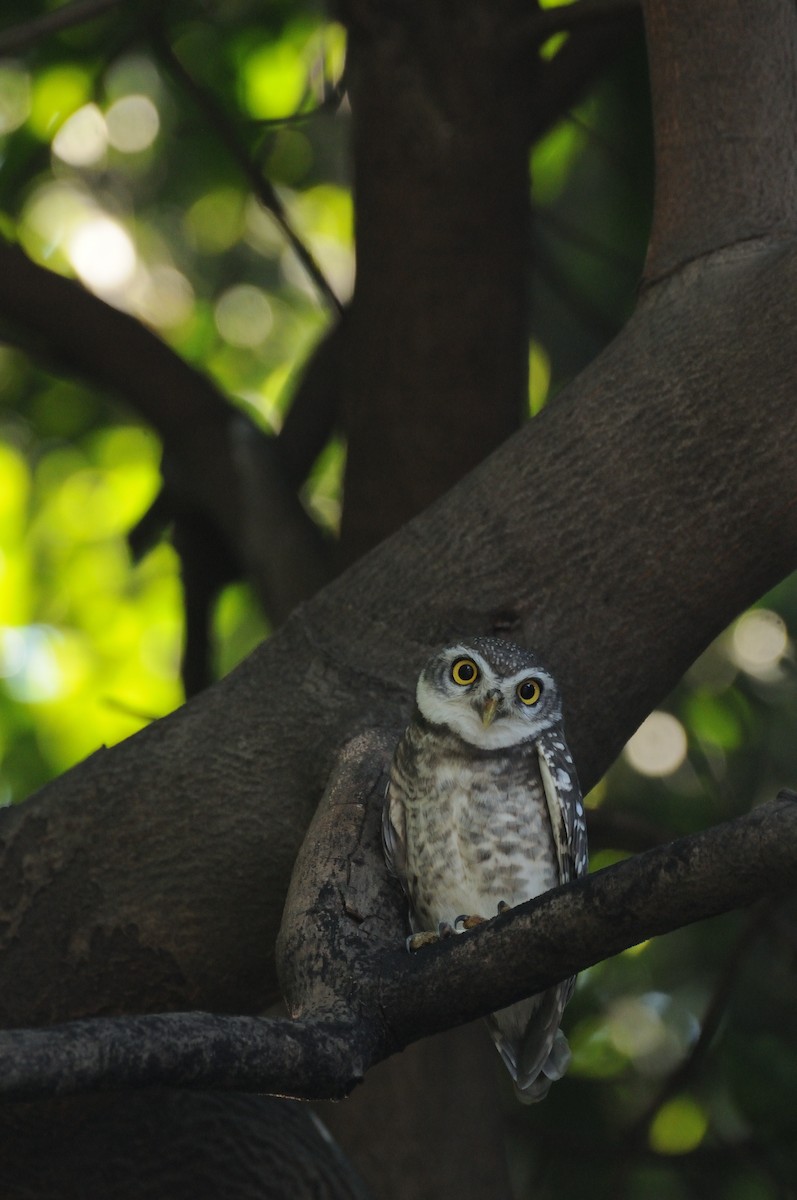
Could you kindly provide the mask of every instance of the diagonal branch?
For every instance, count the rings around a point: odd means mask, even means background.
[[[302,266],[331,310],[340,316],[342,305],[313,255],[294,229],[277,191],[249,154],[238,133],[236,126],[227,116],[222,108],[206,90],[200,86],[181,62],[160,27],[155,27],[150,31],[152,48],[173,80],[192,100],[239,168],[260,204],[270,213],[292,248]]]
[[[771,895],[754,912],[738,937],[714,989],[713,995],[700,1022],[700,1033],[686,1056],[667,1077],[658,1092],[625,1132],[623,1140],[629,1148],[637,1147],[642,1143],[657,1112],[671,1099],[683,1091],[699,1070],[717,1034],[745,960],[761,936],[779,904],[779,896]]]
[[[156,519],[164,522],[182,514],[198,515],[220,533],[229,559],[247,573],[270,619],[279,624],[299,601],[313,594],[331,575],[322,536],[296,494],[332,422],[329,375],[309,369],[296,397],[304,420],[291,422],[291,434],[283,454],[280,437],[269,437],[229,402],[208,377],[184,361],[154,333],[132,317],[116,309],[77,284],[32,262],[20,249],[0,240],[0,318],[11,341],[21,329],[26,347],[48,361],[118,395],[155,429],[164,445],[165,495],[156,500],[156,511],[137,541],[153,536]],[[325,363],[336,340],[334,330],[325,340]],[[326,389],[317,405],[314,398],[322,378]],[[260,532],[254,554],[252,529]],[[248,453],[242,457],[239,447],[245,439]]]
[[[46,37],[79,24],[87,23],[124,4],[127,0],[73,0],[73,2],[42,14],[25,22],[0,30],[0,56],[13,55]]]
[[[0,1034],[0,1090],[8,1098],[27,1099],[44,1094],[159,1084],[262,1092],[307,1099],[339,1098],[346,1095],[372,1065],[419,1038],[475,1018],[541,990],[640,941],[792,889],[797,861],[797,793],[785,792],[748,815],[657,848],[529,902],[467,934],[408,957],[402,946],[402,903],[382,864],[379,834],[380,786],[386,740],[375,734],[354,740],[343,753],[299,858],[288,909],[292,913],[282,939],[290,1007],[301,1016],[296,1020],[181,1013],[77,1022],[41,1030],[13,1030]],[[367,906],[381,896],[387,903],[373,912]]]

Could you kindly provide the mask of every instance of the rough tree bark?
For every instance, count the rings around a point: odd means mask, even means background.
[[[791,298],[795,283],[797,16],[789,0],[741,6],[715,0],[695,8],[685,0],[652,0],[646,5],[654,96],[658,174],[656,214],[644,290],[636,313],[618,339],[553,405],[440,500],[302,608],[236,672],[173,715],[110,751],[100,752],[2,818],[3,1020],[10,1025],[48,1022],[93,1013],[200,1007],[220,1012],[259,1010],[276,992],[273,949],[292,865],[339,748],[356,731],[377,726],[394,737],[406,716],[414,676],[428,651],[451,635],[499,630],[535,646],[562,681],[571,741],[585,786],[599,778],[629,734],[716,633],[741,609],[794,568],[797,529],[793,400],[795,369]]]
[[[644,939],[767,897],[771,902],[792,890],[797,856],[797,793],[783,790],[774,803],[760,805],[747,815],[663,845],[512,909],[478,930],[408,958],[404,946],[406,911],[401,889],[384,870],[381,842],[381,795],[386,775],[373,777],[373,762],[380,759],[386,774],[390,750],[384,735],[370,731],[350,741],[342,752],[296,862],[277,949],[282,985],[292,1017],[225,1017],[204,1013],[164,1013],[106,1020],[88,1019],[44,1028],[7,1031],[0,1036],[0,1095],[21,1101],[93,1090],[168,1084],[176,1080],[185,1088],[253,1091],[307,1099],[343,1098],[373,1065],[425,1035],[441,1031],[546,988]],[[424,1150],[417,1136],[407,1147],[410,1153]]]

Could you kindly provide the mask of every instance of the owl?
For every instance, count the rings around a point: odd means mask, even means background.
[[[563,732],[560,694],[553,678],[526,649],[497,638],[476,637],[441,650],[426,663],[417,683],[415,712],[394,753],[383,813],[382,834],[387,865],[399,879],[410,901],[411,949],[474,925],[587,872],[588,860],[584,810],[575,769]],[[558,1024],[576,981],[570,978],[545,992],[493,1013],[486,1023],[515,1084],[518,1096],[525,1104],[541,1100],[569,1066],[570,1050]]]

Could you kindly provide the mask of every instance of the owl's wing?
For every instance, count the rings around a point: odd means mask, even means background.
[[[552,1081],[561,1078],[568,1066],[570,1053],[565,1037],[559,1027],[564,1009],[573,992],[575,977],[563,981],[541,994],[493,1014],[488,1020],[492,1035],[515,1083],[519,1099],[526,1104],[542,1100],[548,1092]],[[539,769],[546,799],[557,857],[560,882],[565,883],[585,875],[588,864],[586,829],[580,787],[572,758],[560,730],[555,728],[537,742]]]
[[[384,856],[389,870],[398,878],[406,893],[406,815],[401,788],[391,773],[386,791],[382,814],[382,840]]]
[[[571,1057],[567,1040],[559,1027],[564,1009],[572,993],[572,980],[566,980],[543,993],[492,1014],[486,1019],[491,1035],[507,1068],[515,1083],[517,1096],[522,1103],[534,1103],[545,1098],[553,1081],[560,1079],[565,1074]]]
[[[555,729],[537,742],[540,771],[545,792],[558,861],[560,881],[564,883],[583,877],[588,871],[587,831],[580,787],[574,763],[561,732]]]

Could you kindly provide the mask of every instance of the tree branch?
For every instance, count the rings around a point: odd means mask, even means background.
[[[287,483],[297,491],[303,484],[318,456],[327,444],[341,420],[341,399],[344,350],[347,334],[346,315],[344,311],[342,320],[330,327],[302,368],[301,376],[277,439],[283,473]]]
[[[305,419],[291,423],[283,457],[280,439],[267,436],[229,402],[209,378],[183,360],[153,332],[75,283],[33,263],[20,249],[0,240],[0,316],[13,330],[22,328],[38,342],[41,358],[119,396],[153,427],[163,441],[165,492],[155,500],[156,515],[161,521],[196,512],[219,532],[230,560],[248,575],[270,619],[279,624],[297,604],[314,593],[332,575],[322,535],[296,495],[318,451],[318,429],[328,429],[330,401],[326,392],[318,403],[319,373],[309,370],[296,398]],[[155,519],[145,522],[145,533],[152,536]],[[308,412],[321,410],[314,426]],[[287,479],[281,463],[284,456],[291,479]]]
[[[121,1019],[82,1021],[44,1030],[11,1030],[0,1034],[0,1093],[16,1100],[92,1089],[160,1085],[251,1091],[308,1099],[343,1098],[373,1064],[423,1036],[475,1018],[541,990],[640,941],[792,889],[797,861],[797,793],[786,792],[748,815],[660,847],[529,902],[467,934],[409,956],[403,948],[403,902],[381,859],[379,786],[386,741],[377,734],[356,740],[344,750],[297,864],[282,944],[289,1005],[301,1016],[293,1020],[172,1013]],[[383,903],[385,891],[392,892],[392,903]]]
[[[684,1091],[701,1066],[718,1031],[745,959],[763,932],[781,898],[772,894],[759,906],[740,933],[717,982],[711,999],[700,1021],[700,1033],[681,1062],[667,1077],[657,1093],[624,1133],[623,1140],[629,1149],[638,1148],[646,1139],[650,1125],[656,1114],[670,1099]],[[789,793],[790,800],[795,798],[793,793]]]
[[[176,85],[190,97],[244,176],[261,206],[269,212],[287,240],[299,261],[320,295],[338,316],[342,311],[342,305],[310,250],[295,231],[277,191],[251,156],[240,138],[235,124],[228,118],[223,109],[207,91],[198,84],[176,55],[160,25],[153,25],[149,33],[153,50]]]
[[[25,22],[0,31],[0,55],[12,55],[53,34],[96,19],[115,8],[120,8],[126,0],[76,0]]]
[[[649,281],[700,255],[750,239],[793,235],[797,227],[797,123],[794,119],[797,66],[797,21],[792,0],[761,0],[754,5],[733,4],[718,0],[695,5],[689,0],[644,0],[655,123],[656,187],[653,223],[645,275]],[[716,65],[707,72],[706,61]]]

